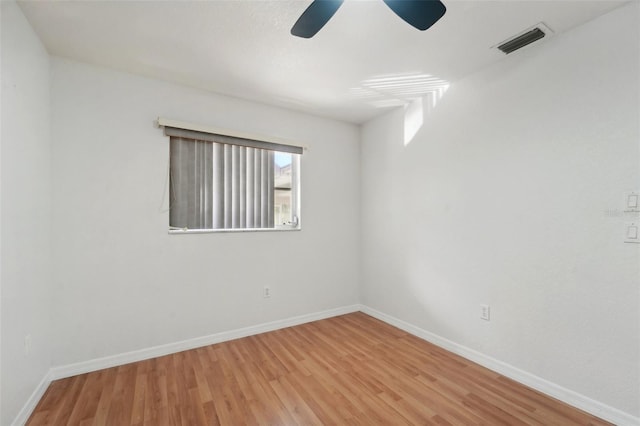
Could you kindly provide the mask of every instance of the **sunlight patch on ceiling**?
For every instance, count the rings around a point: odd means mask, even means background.
[[[359,86],[351,89],[349,94],[377,108],[388,108],[402,106],[405,111],[404,134],[404,145],[407,146],[414,138],[423,126],[425,116],[431,113],[446,92],[450,85],[448,81],[428,74],[418,73],[378,77],[362,81]]]
[[[379,108],[384,108],[398,106],[405,106],[417,99],[431,94],[434,96],[428,96],[437,102],[442,96],[449,86],[449,82],[445,80],[427,74],[419,73],[385,76],[377,77],[365,80],[360,83],[358,87],[350,89],[351,96],[364,101],[373,106]]]

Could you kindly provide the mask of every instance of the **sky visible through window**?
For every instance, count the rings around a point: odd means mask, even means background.
[[[289,153],[277,152],[276,150],[275,155],[275,162],[279,167],[283,167],[291,164],[292,160],[292,155]]]

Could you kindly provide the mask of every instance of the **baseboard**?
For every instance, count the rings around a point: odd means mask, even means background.
[[[262,333],[345,314],[360,311],[452,352],[523,384],[596,416],[620,426],[640,426],[640,418],[631,415],[582,395],[483,354],[401,320],[364,305],[352,305],[270,322],[248,327],[139,350],[53,368],[49,371],[38,385],[12,424],[12,426],[20,426],[25,424],[52,380],[59,379],[156,357]]]
[[[575,407],[619,426],[640,426],[640,419],[622,411],[592,399],[505,363],[437,335],[394,317],[361,304],[360,311],[445,349],[483,366],[502,375]]]
[[[36,388],[30,396],[26,403],[11,424],[13,426],[21,426],[25,424],[38,403],[44,394],[52,380],[51,377],[51,372],[49,371],[45,375]]]
[[[47,389],[51,381],[99,370],[166,355],[213,344],[289,327],[341,315],[359,311],[361,305],[351,305],[270,322],[243,328],[214,334],[134,351],[52,368],[45,376],[25,404],[19,414],[13,422],[11,426],[19,426],[24,425]]]
[[[94,371],[117,366],[205,346],[284,328],[354,312],[359,311],[360,305],[352,305],[284,319],[248,327],[209,335],[124,353],[52,368],[51,375],[52,380],[69,377]]]

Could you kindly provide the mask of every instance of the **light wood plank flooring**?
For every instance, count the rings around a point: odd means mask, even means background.
[[[29,420],[28,425],[147,425],[152,426],[177,425],[404,425],[604,425],[608,423],[568,406],[364,314],[355,313],[293,327],[56,381],[51,384]]]

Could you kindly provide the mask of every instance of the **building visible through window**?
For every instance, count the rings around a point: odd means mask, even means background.
[[[297,219],[292,216],[293,192],[292,193],[293,183],[293,154],[277,152],[275,154],[275,182],[274,186],[275,192],[275,223],[278,225],[292,225]]]

